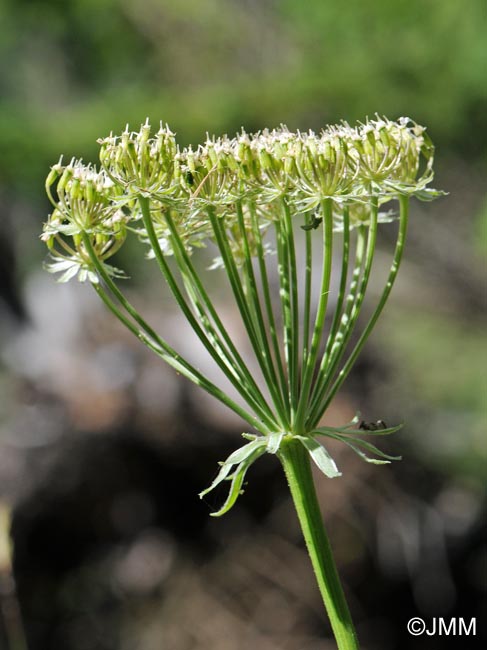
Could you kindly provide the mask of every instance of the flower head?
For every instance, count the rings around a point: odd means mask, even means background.
[[[151,137],[151,128],[147,119],[138,132],[129,132],[128,125],[120,136],[110,136],[98,140],[100,147],[100,161],[107,175],[112,179],[114,183],[124,188],[127,193],[138,193],[142,192],[156,196],[163,199],[171,199],[176,192],[179,175],[178,149],[174,135],[166,124],[164,128],[161,123],[160,128],[154,137]]]
[[[73,159],[68,165],[62,165],[61,161],[53,167],[46,181],[46,190],[54,208],[45,225],[41,237],[49,249],[52,261],[46,268],[52,272],[63,272],[60,281],[66,281],[77,275],[82,282],[88,279],[96,281],[97,276],[93,269],[93,263],[86,249],[84,237],[89,237],[97,257],[103,263],[117,251],[125,241],[128,216],[121,207],[123,203],[121,188],[116,186],[104,170],[98,171],[93,165],[84,165],[82,161]],[[124,275],[119,271],[106,265],[112,275]],[[55,184],[57,200],[54,199],[52,189]]]
[[[78,160],[53,165],[45,185],[54,208],[41,234],[51,254],[50,271],[61,272],[63,282],[73,277],[91,281],[112,312],[157,354],[241,415],[260,435],[250,434],[250,442],[226,460],[212,487],[224,480],[232,479],[229,498],[221,513],[231,506],[239,495],[247,468],[264,452],[280,454],[281,445],[300,444],[329,478],[341,474],[317,436],[341,440],[368,462],[389,462],[392,458],[361,437],[365,432],[352,425],[335,429],[318,426],[321,417],[346,378],[389,297],[402,258],[411,196],[429,200],[440,194],[427,187],[432,178],[433,147],[423,128],[406,117],[393,121],[378,116],[352,127],[344,122],[318,132],[292,132],[285,126],[252,134],[242,131],[233,138],[208,136],[202,146],[181,148],[167,125],[152,135],[148,120],[137,130],[99,140],[101,169]],[[113,279],[123,273],[107,263],[131,232],[147,245],[181,310],[213,360],[241,396],[247,407],[239,406],[163,340],[127,300]],[[250,371],[221,319],[202,278],[192,262],[192,251],[207,246],[218,251],[213,266],[225,272],[259,369],[259,378]],[[360,335],[355,337],[373,266],[378,224],[398,218],[397,239],[390,270],[376,306]],[[319,254],[320,278],[313,278],[314,255]],[[300,269],[297,245],[304,241],[304,264]],[[319,283],[317,306],[312,305],[312,287]],[[306,234],[298,240],[295,234],[296,219]],[[321,236],[322,248],[312,246],[311,237]],[[333,286],[338,287],[334,302],[327,300]],[[342,262],[335,267],[337,249]],[[271,266],[274,272],[274,285],[270,281]],[[396,427],[381,432],[394,433]]]

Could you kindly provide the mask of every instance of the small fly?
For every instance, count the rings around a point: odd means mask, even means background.
[[[322,222],[322,218],[315,215],[313,215],[311,223],[305,225],[301,225],[301,228],[306,231],[315,230],[317,229]]]
[[[366,422],[362,420],[359,425],[359,429],[361,430],[368,431],[376,431],[386,429],[387,427],[386,423],[382,420],[378,420],[375,422]]]

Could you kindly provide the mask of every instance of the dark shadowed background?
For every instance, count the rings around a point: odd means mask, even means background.
[[[487,128],[487,12],[484,0],[307,1],[242,0],[2,0],[0,12],[0,649],[12,650],[326,650],[334,648],[279,467],[272,457],[253,466],[246,491],[232,512],[219,521],[207,516],[220,497],[199,501],[197,494],[215,474],[216,464],[238,444],[243,423],[160,363],[111,319],[88,286],[58,284],[41,269],[45,251],[37,236],[50,209],[42,187],[49,168],[62,155],[96,162],[97,138],[146,120],[168,122],[182,145],[201,142],[206,132],[235,134],[242,126],[251,131],[286,123],[291,129],[316,129],[343,118],[351,122],[379,113],[394,119],[405,114],[426,126],[437,147],[435,186],[450,193],[432,204],[414,204],[405,262],[391,300],[359,363],[329,411],[328,422],[341,425],[359,409],[365,419],[407,424],[384,448],[403,455],[403,461],[387,467],[368,466],[342,448],[332,449],[345,476],[333,481],[319,477],[320,500],[364,650],[438,650],[449,647],[481,648],[481,618],[486,616],[486,315],[487,196],[485,188]],[[130,271],[129,292],[168,336],[186,351],[194,345],[150,263],[129,247],[122,262]],[[416,615],[426,620],[477,617],[477,635],[467,639],[408,635],[405,623]],[[394,226],[383,229],[379,259],[391,248]],[[235,340],[245,350],[244,333],[235,318]],[[13,570],[7,545],[12,522]],[[202,356],[198,364],[211,373],[211,364]]]

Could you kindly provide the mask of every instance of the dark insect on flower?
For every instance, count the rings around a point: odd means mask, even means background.
[[[387,427],[386,423],[382,420],[378,420],[375,422],[366,422],[362,420],[359,425],[359,429],[361,430],[368,431],[375,431],[379,430],[386,429]]]
[[[186,174],[186,180],[189,185],[194,185],[194,179],[193,175],[191,171],[187,171]]]
[[[314,230],[318,228],[322,221],[322,217],[316,217],[314,214],[312,220],[311,224],[302,225],[301,228],[302,229],[306,231]]]

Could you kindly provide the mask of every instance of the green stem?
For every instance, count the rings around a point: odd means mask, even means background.
[[[269,368],[270,360],[262,346],[262,339],[263,333],[257,331],[251,314],[242,283],[224,226],[222,222],[223,218],[218,217],[213,208],[208,208],[208,215],[210,219],[215,237],[235,299],[247,333],[276,411],[274,416],[280,429],[285,431],[286,425],[279,389],[272,378]]]
[[[371,221],[368,231],[367,244],[363,274],[359,285],[355,285],[355,271],[351,283],[356,287],[350,291],[351,302],[342,319],[343,330],[341,326],[335,336],[330,349],[330,354],[327,365],[319,379],[318,384],[319,388],[315,387],[314,395],[308,413],[307,422],[316,416],[318,421],[325,409],[321,403],[343,356],[359,316],[362,304],[365,297],[373,263],[377,236],[378,216],[378,203],[376,197],[371,198]],[[362,252],[362,243],[359,239],[359,250],[356,256],[356,267],[360,272]],[[316,418],[312,421],[316,423]]]
[[[194,383],[204,389],[240,416],[252,426],[265,435],[275,430],[275,424],[272,420],[268,420],[264,417],[260,420],[235,402],[223,391],[210,381],[181,356],[150,327],[126,298],[111,279],[98,259],[87,234],[82,233],[84,244],[94,266],[105,285],[129,315],[139,324],[142,329],[138,329],[125,315],[110,298],[100,284],[92,284],[94,288],[108,309],[142,342],[177,371]]]
[[[240,201],[236,201],[236,207],[238,223],[242,238],[244,253],[244,260],[242,278],[246,284],[247,290],[248,301],[251,317],[254,323],[256,333],[258,333],[262,348],[268,361],[267,366],[271,380],[278,388],[280,384],[273,361],[271,349],[268,339],[268,328],[266,325],[259,295],[256,278],[252,262],[252,258],[242,205]],[[279,398],[279,409],[283,417],[284,423],[287,429],[289,425],[285,403],[281,390],[275,392]]]
[[[356,245],[354,267],[348,294],[346,298],[345,305],[338,329],[332,340],[329,350],[329,354],[322,372],[320,372],[317,381],[308,410],[307,420],[308,430],[310,420],[314,421],[318,410],[318,420],[322,411],[320,406],[321,402],[325,395],[326,388],[329,383],[329,375],[334,369],[334,364],[338,364],[339,360],[338,353],[342,349],[350,324],[350,318],[354,305],[356,304],[359,293],[360,283],[359,283],[362,270],[365,251],[365,225],[358,230],[358,240]]]
[[[339,289],[335,309],[335,311],[326,346],[318,374],[319,378],[324,373],[342,317],[342,310],[344,302],[347,282],[348,278],[350,242],[350,231],[349,208],[344,206],[343,219],[343,238],[342,261],[342,265]]]
[[[285,244],[285,235],[282,224],[276,221],[275,226],[277,253],[277,257],[279,284],[279,292],[281,307],[281,312],[283,335],[283,341],[285,365],[287,370],[288,400],[290,407],[290,420],[293,421],[296,406],[293,394],[293,378],[291,368],[293,361],[292,336],[291,305],[288,262]]]
[[[291,440],[283,443],[279,452],[279,457],[283,466],[316,578],[330,621],[337,644],[338,650],[358,650],[358,641],[333,557],[332,550],[324,526],[316,494],[310,463],[309,455],[305,448],[297,440]]]
[[[333,208],[331,199],[324,199],[322,204],[323,222],[323,252],[322,275],[320,290],[320,294],[309,354],[307,358],[302,387],[296,416],[295,431],[299,433],[304,426],[308,408],[308,403],[313,377],[317,363],[318,352],[321,340],[325,322],[332,268],[332,264],[333,216]]]
[[[251,397],[254,403],[258,403],[260,408],[265,410],[270,414],[270,410],[263,395],[223,324],[185,248],[169,210],[166,214],[166,221],[171,233],[172,242],[178,267],[181,273],[187,293],[197,314],[200,319],[204,329],[208,334],[209,339],[223,358],[229,361],[234,369],[238,373],[239,379],[246,395]],[[218,331],[212,325],[206,311],[211,317]],[[219,331],[222,341],[218,336]]]
[[[139,196],[138,198],[141,209],[143,222],[153,251],[160,270],[170,289],[178,305],[194,331],[215,362],[232,384],[240,393],[251,407],[265,420],[269,423],[274,419],[268,405],[255,399],[255,395],[243,385],[237,373],[233,360],[225,355],[221,355],[221,346],[215,348],[212,341],[207,335],[195,317],[184,297],[165,259],[161,249],[151,220],[149,199]]]
[[[264,302],[269,328],[274,356],[278,372],[282,398],[285,405],[285,412],[289,413],[290,406],[289,401],[289,396],[287,390],[287,382],[282,359],[272,301],[271,294],[271,287],[267,270],[266,259],[266,255],[263,240],[259,225],[254,202],[249,202],[248,206],[250,211],[253,237],[254,237],[257,249],[257,258],[260,275],[261,285],[264,298]]]
[[[400,222],[397,242],[391,267],[386,283],[385,287],[375,310],[353,350],[340,372],[329,392],[323,405],[323,409],[326,409],[342,385],[375,325],[386,303],[395,281],[401,263],[407,231],[409,215],[409,200],[407,196],[399,196],[400,210]],[[316,423],[312,421],[312,427]]]
[[[292,351],[292,355],[290,362],[289,374],[292,402],[292,414],[296,411],[299,398],[299,330],[300,326],[299,321],[298,283],[297,276],[297,265],[293,226],[290,207],[284,198],[282,201],[283,210],[284,240],[285,254],[288,270],[288,279],[290,291],[291,305],[291,327],[292,339],[291,343]]]
[[[312,222],[310,213],[305,213],[305,224],[308,228],[305,232],[305,276],[303,330],[303,340],[301,366],[301,382],[302,384],[304,370],[306,366],[309,350],[311,307],[312,273],[312,256],[313,252],[312,245],[312,233],[309,228]]]

